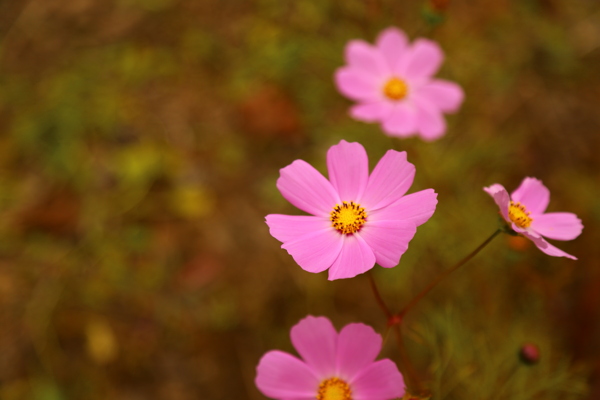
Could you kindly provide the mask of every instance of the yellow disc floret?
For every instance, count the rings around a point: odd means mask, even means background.
[[[352,393],[349,385],[343,380],[336,377],[324,380],[320,384],[318,390],[317,397],[316,395],[317,400],[352,400]]]
[[[405,98],[408,92],[408,88],[407,84],[403,80],[396,77],[392,77],[392,78],[388,80],[383,89],[385,96],[390,99],[397,101]]]
[[[352,234],[358,232],[365,222],[366,222],[367,214],[364,208],[353,202],[348,202],[344,201],[341,205],[336,205],[330,215],[330,219],[334,228],[343,234]]]
[[[525,206],[518,202],[516,203],[511,200],[508,212],[509,217],[512,222],[516,225],[521,228],[528,228],[533,220],[530,216],[530,212],[527,212]]]

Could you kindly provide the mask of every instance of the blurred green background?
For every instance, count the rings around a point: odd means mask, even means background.
[[[365,322],[384,334],[386,322],[372,297],[366,276],[332,282],[301,270],[269,234],[263,218],[268,213],[300,213],[280,196],[275,186],[278,170],[300,157],[325,172],[325,151],[341,139],[361,142],[368,150],[372,167],[388,148],[407,151],[418,172],[411,192],[432,187],[440,194],[434,218],[420,228],[398,268],[373,270],[387,304],[397,311],[436,275],[472,250],[498,227],[497,207],[481,187],[500,182],[511,192],[526,175],[540,178],[551,191],[550,211],[571,211],[584,220],[584,233],[573,242],[553,242],[580,260],[547,257],[524,239],[502,236],[435,290],[410,315],[405,327],[407,346],[425,385],[440,399],[600,399],[600,187],[600,4],[595,0],[398,1],[164,0],[3,0],[0,7],[0,400],[136,399],[265,399],[254,386],[255,366],[266,350],[294,351],[288,337],[290,327],[307,314],[328,316],[339,329],[348,322]],[[350,102],[336,92],[331,75],[342,63],[345,42],[358,37],[372,42],[379,31],[395,24],[413,39],[423,35],[439,42],[447,57],[439,77],[460,83],[467,96],[458,114],[448,117],[448,134],[435,143],[387,138],[377,126],[355,122],[346,115]],[[533,342],[543,351],[539,365],[521,365],[516,353],[523,342]],[[382,355],[400,362],[393,340],[386,340]]]

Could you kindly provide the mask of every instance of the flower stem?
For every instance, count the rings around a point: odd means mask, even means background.
[[[422,386],[415,369],[410,361],[404,342],[401,329],[404,317],[416,304],[439,284],[443,280],[453,272],[472,259],[496,237],[500,233],[504,230],[498,229],[472,252],[452,267],[445,271],[420,292],[397,314],[393,314],[385,303],[380,294],[373,276],[370,270],[367,274],[370,284],[371,289],[375,297],[377,303],[387,318],[387,329],[392,328],[395,335],[401,361],[405,370],[413,392],[425,396],[429,394]]]
[[[383,312],[386,316],[388,320],[392,317],[392,313],[391,312],[383,300],[379,292],[372,274],[370,270],[367,273],[372,291],[379,306],[382,310]]]
[[[367,274],[373,294],[379,306],[385,315],[387,320],[386,333],[391,328],[394,332],[401,362],[406,372],[407,377],[413,393],[423,393],[423,389],[415,369],[410,361],[403,339],[400,325],[395,322],[395,317],[394,315],[387,306],[382,298],[378,289],[372,273],[369,271]]]
[[[406,373],[408,380],[408,385],[410,388],[412,394],[416,394],[423,395],[427,393],[427,391],[423,389],[420,379],[418,377],[415,369],[410,361],[404,342],[401,329],[401,325],[395,324],[392,328],[394,331],[401,361]]]
[[[394,316],[400,323],[404,317],[416,304],[439,284],[444,279],[453,272],[469,261],[491,242],[496,236],[502,232],[502,230],[498,229],[472,252],[452,267],[445,271],[440,275],[410,301],[399,313]]]

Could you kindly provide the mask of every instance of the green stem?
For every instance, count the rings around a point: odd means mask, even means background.
[[[440,275],[410,301],[399,313],[394,316],[398,322],[396,323],[400,323],[406,314],[424,297],[449,275],[476,256],[479,252],[489,244],[496,236],[502,232],[502,230],[498,229],[478,247],[472,252],[452,267],[445,271]]]

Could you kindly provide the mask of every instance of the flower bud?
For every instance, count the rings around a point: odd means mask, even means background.
[[[527,365],[534,365],[538,363],[540,358],[540,351],[538,346],[532,343],[526,343],[521,346],[519,353],[519,357],[522,362]]]

